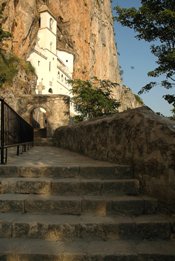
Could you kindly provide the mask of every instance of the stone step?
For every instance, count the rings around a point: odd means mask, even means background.
[[[84,213],[90,213],[94,215],[100,216],[104,216],[122,214],[136,215],[149,214],[155,213],[157,209],[157,200],[148,197],[126,196],[120,196],[116,197],[112,196],[60,196],[38,195],[33,195],[11,194],[0,194],[0,212],[4,213],[7,212],[19,212],[26,213],[24,212],[35,213],[40,213],[61,214],[80,215]]]
[[[47,214],[41,215],[37,215],[14,213],[4,213],[0,215],[0,238],[20,238],[41,239],[55,241],[73,241],[82,239],[85,240],[107,240],[138,239],[142,240],[145,239],[150,240],[157,239],[161,240],[170,239],[174,236],[175,222],[175,218],[173,219],[165,216],[151,215],[136,217],[125,216],[109,217],[101,217],[85,215],[80,216],[58,215],[51,215]]]
[[[88,241],[62,242],[59,241],[57,242],[39,240],[13,239],[0,239],[0,260],[5,261],[63,261],[86,261],[84,260],[93,261],[149,261],[147,260],[156,261],[175,261],[175,242],[156,241],[118,241],[120,240],[103,242],[99,241]]]
[[[89,179],[91,180],[74,178],[75,179],[66,179],[32,178],[3,178],[5,179],[0,178],[0,193],[10,193],[33,194],[38,194],[61,195],[103,195],[120,195],[124,194],[129,195],[139,195],[139,183],[136,179],[116,180],[105,180]]]
[[[44,177],[67,178],[74,178],[97,179],[132,179],[133,177],[133,173],[130,167],[126,165],[104,166],[100,167],[97,163],[97,166],[78,166],[72,161],[73,162],[69,162],[70,167],[67,167],[68,163],[64,164],[64,163],[60,164],[60,166],[43,166],[38,163],[38,162],[33,166],[11,166],[5,165],[7,166],[0,166],[0,177],[37,177]]]

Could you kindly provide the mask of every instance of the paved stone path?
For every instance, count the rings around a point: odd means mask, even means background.
[[[77,153],[66,150],[60,148],[48,146],[35,146],[26,152],[24,152],[18,156],[17,157],[16,152],[14,148],[8,149],[8,160],[7,165],[10,166],[36,166],[40,167],[49,166],[58,166],[62,167],[67,166],[73,167],[74,166],[102,166],[100,167],[107,166],[114,166],[116,165],[108,162],[107,162],[95,160]]]

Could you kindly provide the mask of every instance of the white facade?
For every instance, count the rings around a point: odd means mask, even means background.
[[[53,15],[50,12],[46,6],[43,7],[40,13],[40,26],[37,37],[37,41],[36,45],[33,50],[28,59],[34,67],[38,77],[36,89],[36,94],[61,94],[71,96],[70,89],[71,91],[71,85],[66,80],[72,79],[73,67],[74,58],[72,54],[63,51],[57,50],[57,22]]]

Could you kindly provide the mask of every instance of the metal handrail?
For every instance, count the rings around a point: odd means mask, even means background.
[[[3,100],[5,99],[0,98],[0,148],[1,154],[0,163],[2,164],[6,164],[7,162],[7,149],[10,147],[17,147],[17,155],[21,154],[20,153],[20,146],[22,146],[22,152],[24,151],[31,146],[33,146],[34,134],[34,130],[32,126],[27,122],[16,112]]]

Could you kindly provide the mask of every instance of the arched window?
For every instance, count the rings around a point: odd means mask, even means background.
[[[41,18],[39,18],[39,29],[41,26]]]
[[[49,88],[48,92],[51,93],[53,93],[53,89],[51,88]]]

